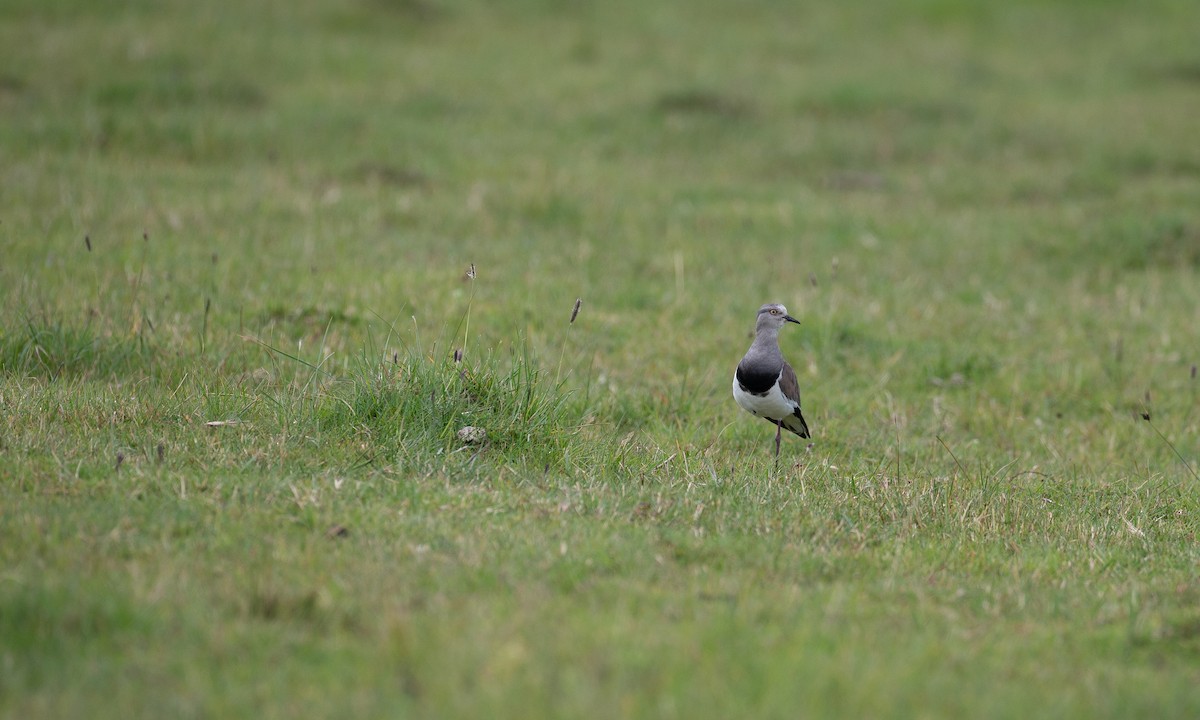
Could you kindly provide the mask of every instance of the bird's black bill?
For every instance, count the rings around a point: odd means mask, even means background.
[[[790,322],[797,324],[801,324],[800,321],[789,315],[784,315],[784,320]]]

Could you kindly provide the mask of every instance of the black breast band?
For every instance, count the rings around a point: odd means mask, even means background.
[[[759,370],[749,371],[739,364],[736,371],[736,377],[739,383],[746,391],[756,395],[766,395],[777,382],[782,368],[764,371]]]

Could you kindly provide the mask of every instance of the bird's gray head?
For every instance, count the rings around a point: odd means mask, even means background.
[[[789,315],[785,306],[777,303],[769,303],[762,306],[758,312],[756,327],[757,333],[767,330],[777,333],[788,322],[799,324],[800,321]]]

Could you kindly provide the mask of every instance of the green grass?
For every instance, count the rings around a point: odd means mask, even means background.
[[[0,713],[12,717],[1192,717],[1200,713],[1200,338],[1200,66],[1195,2],[848,2],[508,2],[405,0],[92,4],[11,0],[0,6]],[[759,304],[779,300],[804,322],[781,339],[800,377],[813,444],[786,437],[779,472],[773,471],[773,429],[736,408],[728,389]],[[488,432],[482,444],[458,439],[468,424]]]

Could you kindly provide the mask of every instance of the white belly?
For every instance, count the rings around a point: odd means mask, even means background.
[[[792,414],[797,406],[795,402],[784,396],[777,383],[765,396],[759,396],[743,391],[735,375],[732,386],[734,399],[742,408],[754,415],[777,421]]]

